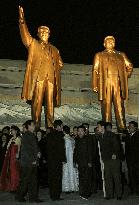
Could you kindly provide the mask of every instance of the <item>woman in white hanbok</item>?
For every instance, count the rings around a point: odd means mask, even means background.
[[[74,139],[70,136],[70,129],[69,127],[65,125],[63,128],[63,131],[65,135],[64,137],[65,143],[66,155],[67,161],[68,162],[63,165],[63,170],[62,187],[62,191],[65,192],[75,192],[79,190],[79,185],[78,172],[77,168],[74,168],[73,159],[73,155],[75,143]]]

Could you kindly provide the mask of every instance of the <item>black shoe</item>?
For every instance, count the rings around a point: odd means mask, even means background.
[[[117,197],[117,200],[121,200],[123,198],[121,197]]]
[[[30,203],[40,203],[44,202],[44,201],[40,199],[36,199],[34,200],[29,200]]]

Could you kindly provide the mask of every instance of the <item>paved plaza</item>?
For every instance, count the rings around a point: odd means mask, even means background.
[[[61,201],[54,201],[54,202],[50,200],[48,192],[48,189],[40,189],[40,198],[45,201],[44,202],[39,204],[46,205],[89,205],[87,204],[92,205],[139,205],[139,196],[129,196],[127,195],[129,194],[125,193],[122,200],[121,201],[115,200],[117,199],[106,200],[103,198],[103,194],[102,191],[98,192],[98,193],[91,196],[88,201],[84,200],[79,197],[78,193],[64,194],[64,193],[60,196],[65,199]],[[38,203],[27,203],[29,202],[23,203],[19,202],[15,202],[14,198],[14,194],[10,193],[2,192],[0,192],[0,205],[15,205],[24,204],[26,205],[33,204],[31,205],[36,204]]]

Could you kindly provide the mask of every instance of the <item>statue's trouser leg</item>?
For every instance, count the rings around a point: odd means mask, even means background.
[[[107,83],[107,89],[105,99],[101,101],[101,108],[102,116],[102,120],[106,122],[111,122],[112,120],[112,88],[111,79],[108,78]]]
[[[53,127],[54,115],[54,108],[53,99],[54,95],[53,97],[54,93],[54,87],[53,83],[52,83],[48,81],[47,84],[46,93],[45,97],[46,101],[45,105],[46,105],[45,111],[45,115],[47,122],[48,123],[46,123],[48,127]]]
[[[115,113],[115,116],[118,130],[119,129],[125,129],[126,127],[125,116],[124,101],[121,97],[121,94],[120,87],[118,79],[113,77],[114,78],[108,78],[107,81],[107,88],[106,97],[101,103],[102,115],[102,119],[107,122],[111,122],[112,120],[112,101],[113,101]]]
[[[114,88],[113,100],[115,115],[117,126],[118,129],[125,129],[126,127],[125,112],[124,104],[124,100],[121,97],[121,92],[119,82],[118,80],[117,83],[115,87]]]
[[[39,128],[41,125],[41,116],[42,106],[44,94],[44,81],[40,81],[36,83],[36,85],[33,96],[32,101],[32,117],[34,121],[37,128]]]

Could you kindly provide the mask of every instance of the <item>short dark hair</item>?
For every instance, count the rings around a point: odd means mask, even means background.
[[[64,123],[60,120],[55,120],[54,123],[54,128],[58,128],[57,127],[62,125]]]
[[[86,126],[89,128],[89,124],[88,123],[84,123],[81,125]]]
[[[79,127],[75,126],[74,125],[73,130],[78,128]]]
[[[2,133],[6,128],[9,132],[10,130],[10,126],[5,126],[4,128],[3,126]]]
[[[130,121],[129,124],[133,124],[134,126],[134,127],[138,128],[138,123],[135,121]]]
[[[32,120],[28,120],[22,125],[25,126],[25,127],[28,131],[28,126],[30,126],[32,125],[30,124],[35,122]]]
[[[112,123],[110,122],[105,122],[104,128],[106,129],[109,125],[112,129]]]
[[[70,127],[66,125],[63,126],[63,130],[66,134],[70,134]]]
[[[77,129],[79,130],[80,129],[84,129],[82,130],[86,131],[86,128],[82,125],[80,125],[80,127],[79,125]]]
[[[12,129],[16,131],[17,131],[17,136],[21,135],[20,134],[20,130],[19,127],[18,127],[14,125],[12,125],[11,128]]]
[[[97,125],[105,126],[105,122],[103,121],[99,121],[98,120]]]

